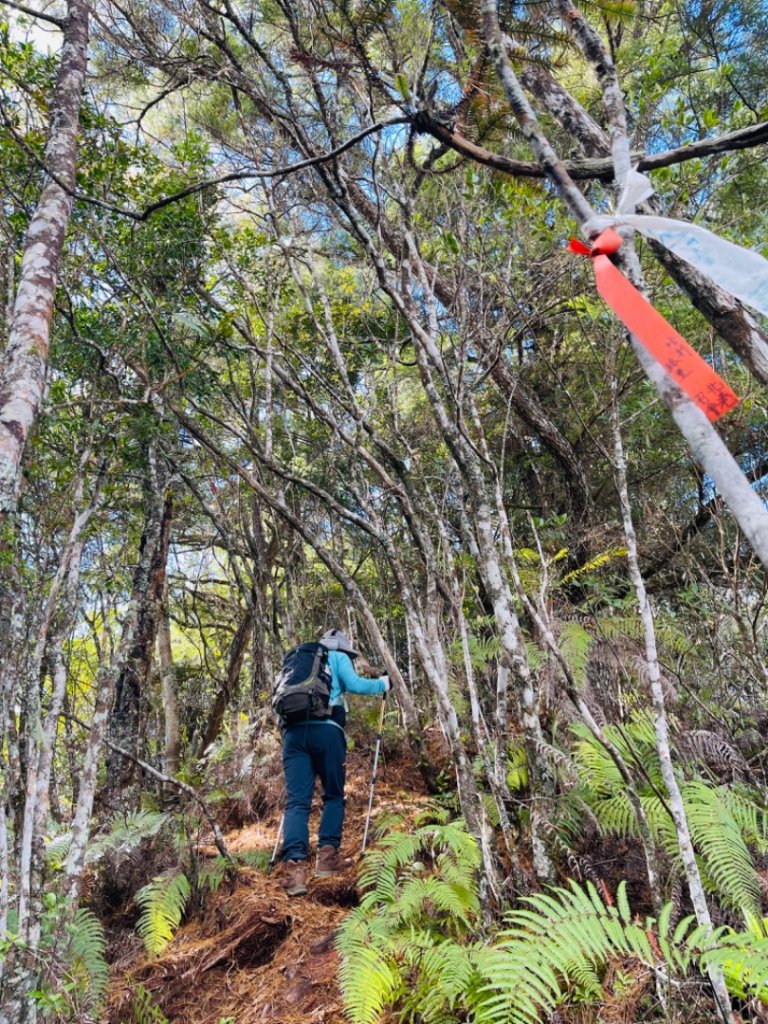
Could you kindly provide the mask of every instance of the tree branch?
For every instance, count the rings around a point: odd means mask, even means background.
[[[709,139],[705,139],[656,154],[633,153],[638,171],[649,171],[720,153],[756,147],[768,143],[768,120]],[[513,159],[491,151],[453,132],[445,125],[434,119],[425,111],[420,111],[413,120],[414,130],[430,135],[464,157],[514,177],[545,178],[547,174],[538,163]],[[596,180],[609,181],[613,179],[613,161],[611,157],[583,159],[565,162],[564,166],[573,180]]]
[[[0,5],[10,7],[31,17],[50,23],[63,30],[66,25],[66,19],[35,10],[15,0],[0,0]]]
[[[215,844],[220,854],[231,864],[232,860],[220,829],[207,807],[206,803],[194,787],[160,771],[130,752],[117,745],[109,739],[105,737],[104,742],[112,751],[129,760],[146,772],[165,784],[173,786],[188,794],[198,805],[212,830]],[[87,731],[90,731],[90,726],[71,713],[62,711],[61,715]]]
[[[139,222],[145,221],[158,210],[213,187],[230,182],[257,178],[266,179],[280,177],[333,160],[372,134],[393,126],[408,124],[413,120],[409,114],[370,125],[332,150],[298,162],[269,170],[252,169],[230,173],[222,176],[203,180],[162,198],[139,212],[124,208],[66,187],[56,176],[34,150],[16,130],[6,111],[0,106],[0,119],[14,139],[50,178],[76,200],[105,209]],[[8,0],[0,0],[2,4]]]

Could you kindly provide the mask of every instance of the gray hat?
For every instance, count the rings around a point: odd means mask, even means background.
[[[343,631],[336,629],[331,629],[324,634],[320,639],[321,644],[330,650],[336,650],[344,652],[353,658],[358,656],[358,652],[354,650],[347,635]]]

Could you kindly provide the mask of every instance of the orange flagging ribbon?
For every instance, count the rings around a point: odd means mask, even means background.
[[[590,257],[593,264],[598,292],[632,334],[636,336],[676,383],[713,422],[738,405],[739,399],[711,367],[640,293],[609,259],[609,254],[615,253],[622,244],[622,237],[611,228],[606,228],[596,239],[591,249],[577,239],[571,239],[567,248],[572,252]]]

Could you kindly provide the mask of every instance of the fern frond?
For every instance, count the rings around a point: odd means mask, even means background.
[[[635,615],[627,616],[608,615],[597,618],[595,625],[599,637],[606,640],[617,640],[626,639],[641,640],[643,636],[643,625],[639,616]],[[673,621],[659,614],[655,620],[655,630],[659,641],[662,646],[677,654],[687,654],[691,647],[691,641]]]
[[[156,1004],[153,998],[143,985],[139,984],[136,989],[133,998],[131,1008],[135,1024],[171,1024]]]
[[[768,939],[764,937],[757,938],[751,931],[743,934],[721,935],[720,940],[714,947],[706,950],[700,956],[700,962],[703,968],[716,967],[722,971],[727,985],[731,993],[743,999],[755,997],[764,1003],[768,1003]]]
[[[746,790],[740,787],[722,786],[720,790],[720,797],[734,819],[738,824],[745,841],[749,844],[753,844],[762,855],[768,852],[768,811]]]
[[[549,660],[549,652],[544,650],[537,644],[531,641],[526,641],[525,646],[527,660],[532,672],[535,673]]]
[[[760,917],[762,899],[760,881],[738,823],[720,796],[720,788],[713,788],[699,781],[686,783],[683,788],[683,796],[693,841],[702,854],[706,867],[706,871],[723,902],[738,911]]]
[[[413,827],[417,829],[429,824],[445,824],[449,821],[450,813],[445,807],[433,802],[424,807],[413,819]],[[390,820],[390,827],[394,828],[402,824],[402,816],[398,819],[394,814]]]
[[[562,628],[560,635],[560,649],[562,654],[573,674],[578,687],[583,687],[586,682],[590,651],[595,639],[583,626],[576,622],[566,622]]]
[[[573,582],[603,567],[616,558],[623,558],[627,556],[627,551],[626,547],[618,547],[609,549],[600,553],[582,565],[563,576],[558,582],[557,586],[563,586]]]
[[[97,837],[89,844],[87,852],[87,864],[92,865],[109,853],[119,860],[125,858],[144,841],[157,835],[169,819],[168,813],[148,810],[141,810],[122,815],[115,815],[111,820],[107,830]]]
[[[245,866],[256,868],[262,871],[266,871],[269,866],[271,858],[269,851],[265,850],[251,850],[238,853],[235,858],[236,862]]]
[[[167,875],[158,876],[136,893],[136,901],[143,910],[137,925],[137,930],[143,941],[147,952],[153,955],[159,954],[170,942],[182,918],[190,893],[190,885],[185,873],[179,873],[169,878]]]
[[[52,870],[60,870],[66,860],[71,845],[72,837],[72,833],[63,833],[49,840],[45,848],[45,856],[48,867]]]
[[[564,998],[569,987],[575,984],[582,999],[602,998],[601,973],[608,960],[619,955],[632,956],[652,965],[655,961],[655,955],[646,933],[648,924],[640,925],[632,920],[622,882],[616,906],[606,906],[591,883],[584,890],[572,882],[570,889],[558,889],[524,899],[524,906],[513,911],[495,949],[479,954],[478,964],[486,982],[486,998],[477,1022],[499,1024],[503,1021],[529,1024],[540,1019]]]
[[[219,887],[231,870],[231,865],[224,857],[217,857],[201,871],[198,880],[198,888],[202,893],[206,890],[211,893],[215,893]]]
[[[81,999],[81,1006],[88,1004],[97,1007],[102,1003],[106,993],[109,976],[109,969],[105,957],[106,944],[103,926],[96,916],[88,909],[82,908],[77,911],[69,930],[70,935],[67,972],[70,976],[70,983],[74,982],[78,987],[84,990],[85,998]]]
[[[391,940],[386,932],[372,924],[360,907],[346,918],[337,938],[336,946],[341,956],[339,971],[339,980],[345,1002],[346,1012],[356,1024],[376,1024],[385,1005],[393,1003],[402,988],[403,980],[396,962],[385,955],[391,947]]]

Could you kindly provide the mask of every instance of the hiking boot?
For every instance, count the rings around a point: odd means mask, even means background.
[[[287,860],[284,865],[284,877],[280,884],[288,896],[299,896],[307,893],[306,874],[306,861],[301,861]]]
[[[318,852],[315,877],[330,877],[347,869],[352,866],[353,862],[352,858],[345,858],[340,855],[338,848],[331,845],[321,846]]]

